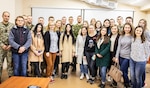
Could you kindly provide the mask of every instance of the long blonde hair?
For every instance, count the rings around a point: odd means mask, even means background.
[[[50,29],[50,25],[54,24],[54,25],[56,28],[55,23],[56,22],[49,22],[46,28],[47,31],[51,30]],[[54,30],[55,31],[56,31],[55,27]]]
[[[63,31],[62,24],[61,20],[58,20],[56,21],[55,26],[55,30],[58,31],[62,32]],[[57,22],[61,22],[61,25],[58,29],[56,25],[56,23],[57,25]]]
[[[144,19],[140,19],[138,25],[139,26],[140,21],[144,21],[144,27],[143,28],[144,30],[147,29],[147,21]]]

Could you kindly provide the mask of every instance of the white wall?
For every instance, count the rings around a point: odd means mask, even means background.
[[[21,15],[22,15],[23,11],[23,7],[22,4],[23,6],[22,0],[1,0],[0,7],[0,23],[2,21],[2,17],[1,17],[3,12],[6,11],[10,12],[10,22],[13,22],[14,24],[16,16]]]
[[[15,0],[1,0],[0,9],[0,21],[2,21],[2,14],[5,10],[6,11],[10,12],[10,21],[13,22],[14,22],[15,14]]]
[[[23,0],[23,14],[25,14],[30,15],[31,13],[31,7],[43,7],[58,8],[72,8],[85,9],[100,8],[102,7],[98,7],[90,5],[85,3],[80,0],[60,0],[62,1],[58,0]],[[139,20],[140,19],[142,18],[147,19],[147,15],[146,12],[142,12],[141,13],[140,8],[135,7],[131,6],[129,6],[122,4],[118,4],[118,8],[116,9],[121,10],[131,10],[135,11],[134,16],[134,25],[136,26]]]
[[[10,21],[13,22],[16,17],[16,16],[25,14],[27,15],[31,15],[31,7],[43,7],[60,8],[73,8],[86,9],[97,8],[101,8],[99,7],[93,6],[85,3],[80,0],[2,0],[0,6],[0,15],[1,15],[3,11],[9,11],[11,14]],[[143,18],[148,20],[150,17],[150,11],[147,15],[146,12],[142,12],[141,13],[140,8],[135,7],[131,6],[129,6],[122,4],[119,3],[117,9],[122,10],[133,10],[135,11],[134,16],[134,25],[138,25],[137,24],[139,20],[139,19]],[[0,22],[2,20],[1,16],[0,18]],[[148,24],[148,28],[150,29],[150,27]]]
[[[150,11],[148,12],[147,13],[147,17],[146,17],[148,29],[150,30]]]
[[[15,17],[21,15],[23,15],[23,0],[15,0]]]
[[[144,12],[140,11],[140,8],[132,6],[125,5],[123,4],[119,4],[118,9],[123,9],[132,10],[136,11],[134,13],[134,26],[137,26],[139,20],[143,18],[143,19],[147,19],[147,15],[146,12]]]

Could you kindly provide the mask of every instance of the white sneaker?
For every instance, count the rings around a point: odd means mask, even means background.
[[[89,76],[90,75],[86,74],[86,79],[89,80]]]
[[[49,77],[51,78],[49,79],[54,80],[54,77],[52,76]]]
[[[84,78],[84,74],[82,73],[80,77],[80,81],[81,80]]]

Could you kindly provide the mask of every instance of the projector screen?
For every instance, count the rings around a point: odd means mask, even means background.
[[[97,20],[100,20],[103,24],[103,22],[105,19],[109,19],[113,18],[116,22],[116,20],[118,16],[122,16],[124,20],[127,16],[135,17],[134,16],[134,11],[124,10],[118,10],[102,9],[80,9],[64,8],[52,8],[36,7],[32,7],[32,14],[33,20],[33,24],[36,24],[38,20],[38,17],[44,17],[45,21],[45,25],[44,23],[45,27],[48,23],[48,17],[50,16],[54,16],[56,22],[56,20],[62,20],[60,19],[64,16],[66,16],[67,20],[67,24],[68,22],[68,18],[69,16],[73,16],[74,20],[74,24],[78,23],[77,22],[77,16],[80,15],[83,17],[83,20],[87,20],[89,23],[91,19],[94,18]]]

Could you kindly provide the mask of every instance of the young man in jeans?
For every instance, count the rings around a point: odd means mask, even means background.
[[[28,51],[31,44],[32,38],[31,40],[31,35],[30,30],[24,27],[25,21],[24,23],[24,18],[22,16],[18,16],[15,21],[16,26],[13,27],[10,32],[9,37],[9,43],[11,46],[12,56],[13,60],[14,72],[14,76],[26,76],[27,74],[27,67],[28,55]]]

